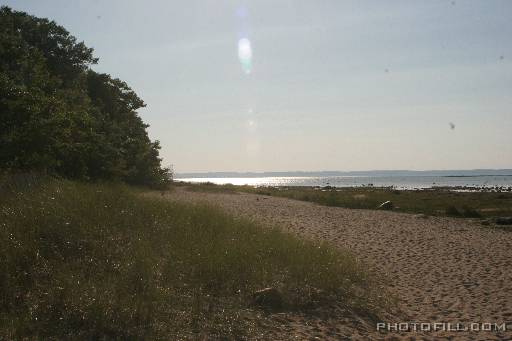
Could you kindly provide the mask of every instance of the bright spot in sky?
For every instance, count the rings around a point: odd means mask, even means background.
[[[252,66],[252,49],[250,40],[246,38],[243,38],[239,40],[238,45],[238,57],[244,71],[248,74],[251,72]]]
[[[246,7],[238,7],[236,11],[236,16],[243,19],[247,17],[248,15],[248,11]]]

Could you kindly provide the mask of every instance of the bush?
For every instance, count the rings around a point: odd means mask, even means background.
[[[483,216],[476,210],[468,206],[464,206],[462,209],[462,214],[464,217],[471,218],[479,218]]]
[[[445,214],[449,216],[452,216],[459,217],[463,215],[455,206],[448,206],[445,210]]]

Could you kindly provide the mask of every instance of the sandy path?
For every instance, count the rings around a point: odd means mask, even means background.
[[[288,199],[249,194],[194,193],[180,188],[168,196],[174,200],[203,201],[214,203],[233,213],[249,217],[267,224],[277,224],[293,232],[307,237],[327,240],[349,249],[358,257],[363,260],[375,271],[387,274],[391,281],[391,289],[400,299],[400,304],[405,316],[399,321],[383,321],[388,322],[429,322],[462,323],[469,327],[471,323],[508,323],[506,332],[462,331],[424,333],[425,338],[417,333],[377,333],[373,330],[368,330],[367,338],[416,340],[420,339],[477,340],[512,340],[512,232],[481,227],[478,223],[459,219],[433,217],[423,218],[415,215],[383,211],[357,210],[322,206]]]

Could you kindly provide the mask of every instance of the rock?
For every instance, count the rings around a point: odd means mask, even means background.
[[[512,217],[499,217],[495,218],[495,223],[499,225],[512,225]]]
[[[390,200],[386,201],[379,206],[378,209],[388,210],[392,210],[394,205],[393,204]]]
[[[481,224],[485,226],[488,226],[492,223],[487,219],[483,219],[485,220],[481,220]]]
[[[253,301],[253,304],[258,306],[272,310],[277,310],[283,307],[283,301],[282,294],[275,288],[268,288],[262,289],[255,292],[252,297]]]
[[[419,214],[415,215],[416,218],[421,219],[428,219],[429,217],[428,215],[424,214]]]

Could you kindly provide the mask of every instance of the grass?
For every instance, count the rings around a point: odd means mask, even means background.
[[[312,187],[261,187],[203,184],[187,184],[190,190],[199,191],[235,193],[240,192],[246,192],[264,195],[284,197],[304,201],[314,202],[322,205],[360,209],[375,209],[382,203],[388,200],[393,202],[395,210],[403,212],[442,216],[448,216],[474,218],[481,218],[501,216],[512,216],[512,192],[457,192],[442,188],[430,190],[396,190],[384,188],[365,188],[361,187],[343,188],[328,187],[324,188]]]
[[[218,193],[226,193],[237,194],[241,188],[244,188],[248,186],[238,186],[230,184],[221,185],[217,185],[211,182],[206,182],[189,186],[186,184],[178,182],[174,182],[174,186],[187,186],[189,191],[197,192]]]
[[[269,319],[250,303],[251,294],[256,290],[267,287],[277,288],[282,292],[286,311],[306,311],[334,304],[372,314],[382,305],[372,280],[350,254],[324,244],[303,240],[275,229],[263,228],[252,222],[230,216],[214,207],[176,203],[140,195],[140,191],[120,185],[78,183],[69,181],[21,176],[0,180],[0,339],[191,339],[200,337],[238,339],[253,338],[264,333],[255,319]]]

